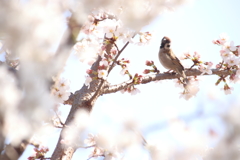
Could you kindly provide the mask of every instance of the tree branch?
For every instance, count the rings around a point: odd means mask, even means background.
[[[160,80],[173,79],[180,78],[180,75],[178,74],[173,74],[175,75],[168,73],[161,73],[159,74],[147,75],[142,78],[142,83],[140,84],[145,84],[150,82]],[[131,85],[132,85],[132,80],[129,80],[122,83],[105,87],[102,91],[101,94],[101,95],[106,94],[113,93],[121,90],[126,88]],[[212,69],[212,73],[211,75],[230,75],[231,73],[227,70]],[[186,73],[187,76],[198,76],[203,74],[202,73],[202,72],[196,69],[190,69],[192,70],[187,70]],[[202,75],[209,75],[210,74],[206,74],[206,73]],[[235,73],[236,71],[237,70],[232,71]]]

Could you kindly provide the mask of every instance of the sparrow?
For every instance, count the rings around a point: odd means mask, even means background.
[[[181,75],[182,78],[183,76],[183,82],[182,80],[185,89],[187,89],[187,79],[184,68],[179,59],[176,57],[171,48],[171,42],[170,38],[169,38],[165,36],[165,37],[162,38],[161,44],[158,56],[159,56],[160,63],[167,69],[169,69],[170,72],[172,70]]]

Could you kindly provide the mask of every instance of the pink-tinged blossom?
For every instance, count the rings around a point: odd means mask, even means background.
[[[225,84],[223,89],[222,87],[221,90],[224,90],[225,95],[231,94],[231,93],[233,90],[233,88],[228,86],[229,85]]]
[[[224,52],[229,53],[232,51],[236,51],[237,47],[235,46],[233,41],[229,42],[231,43],[225,43],[222,50],[224,50]]]
[[[224,45],[227,41],[229,38],[229,37],[226,33],[222,33],[220,36],[220,37],[219,41],[221,45]]]
[[[73,46],[75,47],[73,47],[75,51],[80,52],[85,50],[86,46],[86,44],[82,42],[78,42]]]
[[[104,150],[98,147],[95,147],[91,154],[89,155],[89,159],[93,157],[103,156],[104,154]]]
[[[194,85],[190,84],[192,85],[188,85],[188,91],[187,92],[185,91],[180,93],[180,98],[185,98],[183,99],[188,100],[194,96],[196,96],[197,92],[198,94],[199,88],[197,85]]]
[[[222,66],[219,64],[217,64],[216,67],[218,69]]]
[[[212,69],[211,71],[212,63],[207,64],[209,65],[204,65],[200,64],[199,69],[202,73],[202,75],[206,73],[208,74],[212,74]]]
[[[89,146],[95,145],[96,143],[95,136],[92,134],[88,134],[88,138],[84,140],[84,143]]]
[[[230,44],[229,49],[232,51],[236,51],[237,47],[235,46],[233,41],[231,41]]]
[[[130,95],[135,95],[141,92],[140,91],[140,90],[136,88],[133,88],[130,93],[132,94]]]
[[[201,57],[199,53],[195,51],[193,57],[197,59],[201,59],[199,58]]]
[[[85,76],[86,80],[85,78],[85,84],[89,89],[90,86],[90,82],[91,84],[92,78],[89,76]]]
[[[53,78],[53,79],[55,82],[55,83],[52,87],[51,93],[55,99],[58,103],[62,103],[68,99],[70,95],[70,92],[67,91],[71,88],[69,87],[70,85],[70,81],[66,79],[62,78],[59,80],[57,80]]]
[[[112,56],[112,58],[115,58],[117,54],[117,49],[114,47],[113,47],[110,52]]]
[[[175,82],[175,87],[183,88],[183,86],[182,82],[178,79],[174,80]]]
[[[118,25],[119,27],[119,22],[114,19],[110,20],[112,19],[107,19],[103,21],[100,23],[104,23],[102,27],[103,27],[103,31],[105,32],[107,38],[112,38],[116,33],[117,35],[117,31],[116,30]]]
[[[123,94],[127,91],[124,89],[120,90],[121,93]]]
[[[212,43],[215,44],[220,45],[221,44],[219,40],[213,40]]]
[[[65,91],[70,89],[70,81],[68,79],[62,78],[55,84],[60,88],[60,90],[64,89],[62,90],[66,90]]]
[[[107,71],[105,70],[98,70],[98,77],[101,78],[106,79],[107,77]]]
[[[229,66],[230,67],[238,64],[239,63],[239,59],[235,56],[231,56],[230,58],[226,60],[226,62]]]
[[[69,96],[70,96],[70,92],[62,91],[57,91],[59,92],[55,92],[55,95],[57,102],[62,103],[67,100],[68,100]]]
[[[119,153],[115,150],[111,151],[105,151],[104,154],[105,157],[104,160],[117,160],[119,156]]]
[[[231,82],[236,83],[240,81],[240,69],[237,70],[235,76],[234,74],[230,76],[230,78]]]
[[[106,59],[102,59],[99,64],[101,66],[108,67],[108,65],[109,65],[107,60]]]
[[[142,33],[140,31],[140,43],[138,43],[139,45],[148,44],[149,44],[152,38],[152,34],[150,32],[146,32]]]
[[[188,100],[197,94],[199,90],[199,81],[196,79],[190,79],[187,86],[187,91],[184,91],[180,93],[180,98],[185,98],[183,99]]]
[[[120,71],[120,74],[123,76],[127,73],[125,72],[129,69],[126,67],[124,68]]]
[[[78,42],[74,45],[73,50],[74,48],[75,54],[77,54],[79,56],[79,60],[84,63],[86,63],[90,65],[92,65],[96,60],[98,56],[99,51],[101,47],[99,42],[95,39],[93,38],[91,39],[84,39],[80,42]]]
[[[220,49],[221,56],[224,61],[226,61],[232,54],[230,52],[226,52],[225,48],[224,50],[223,48],[221,51]]]
[[[240,76],[240,70],[239,68],[236,72],[236,76]]]
[[[123,43],[130,42],[128,43],[133,43],[133,38],[134,32],[133,32],[129,30],[127,30],[122,38],[123,42]]]
[[[189,57],[190,57],[189,51],[185,51],[187,52],[183,52],[179,57],[180,60],[183,60],[188,58]]]

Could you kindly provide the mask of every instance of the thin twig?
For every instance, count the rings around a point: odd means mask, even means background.
[[[194,64],[188,69],[190,70],[196,65]]]
[[[65,125],[61,120],[56,111],[54,111],[56,115],[59,120],[60,124],[64,127],[65,127]]]
[[[119,54],[119,52],[120,52],[118,47],[115,42],[114,45],[116,48]]]
[[[115,66],[113,65],[117,62],[116,61],[120,55],[127,46],[129,43],[128,41],[118,53],[116,57],[115,57],[113,62],[108,71],[108,74],[107,77],[113,68]],[[101,79],[100,85],[99,86],[97,90],[88,102],[92,102],[96,97],[99,93],[102,88],[103,84],[104,84],[105,80]]]
[[[108,71],[108,76],[109,74],[113,68],[115,63],[116,63],[116,61],[125,48],[128,46],[129,42],[129,40],[123,47],[119,52],[118,50],[118,53],[116,57],[115,57],[113,62]]]
[[[221,69],[224,62],[224,61],[223,59],[220,65],[219,69]]]

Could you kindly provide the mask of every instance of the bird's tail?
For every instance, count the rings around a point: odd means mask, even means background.
[[[184,70],[183,69],[180,73],[182,76],[182,81],[184,89],[185,92],[189,92],[189,82]]]

